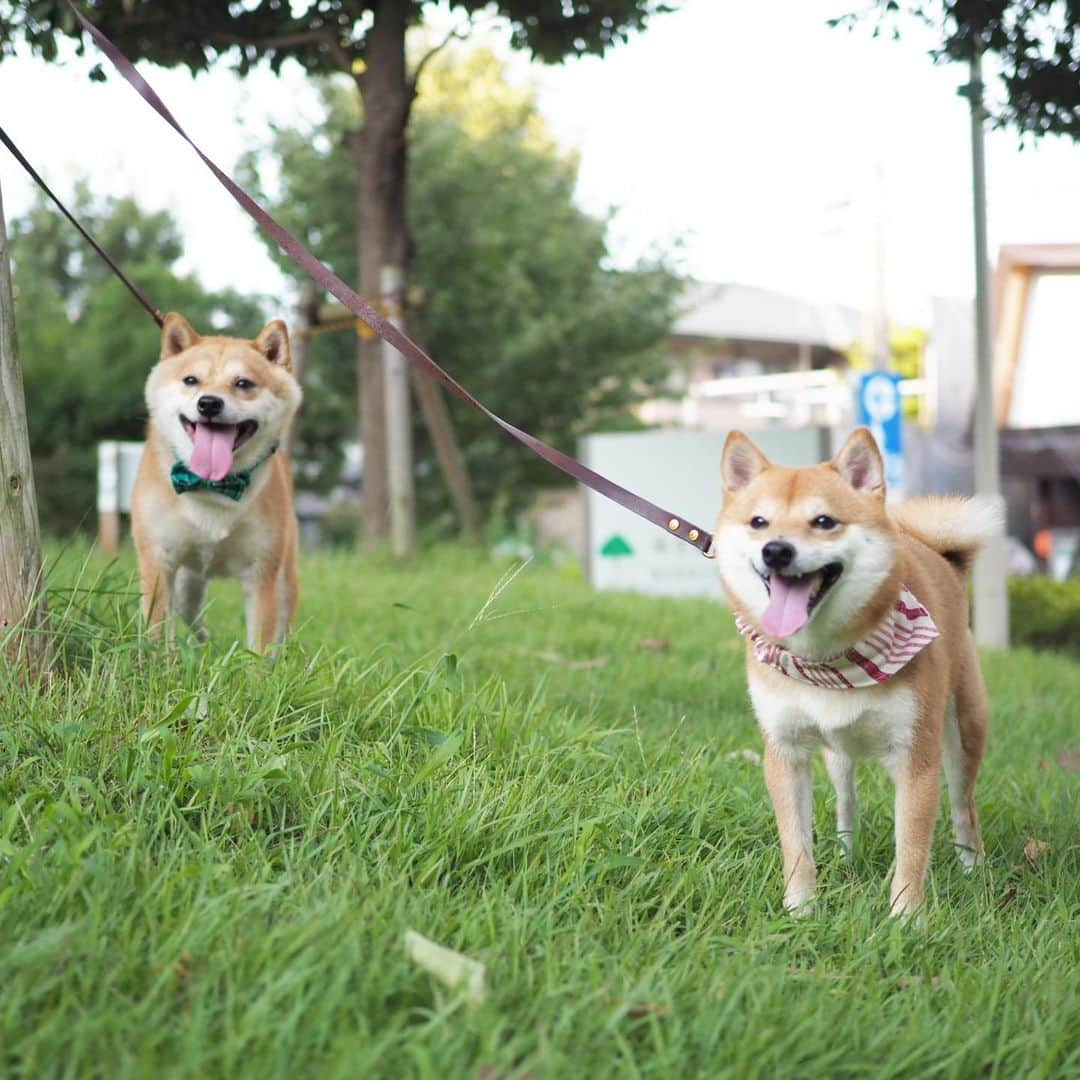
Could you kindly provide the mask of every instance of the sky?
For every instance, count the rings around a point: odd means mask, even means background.
[[[878,253],[883,250],[889,314],[898,321],[925,322],[932,295],[967,296],[973,291],[969,115],[957,90],[968,74],[958,65],[934,66],[927,53],[934,41],[912,23],[900,43],[828,27],[825,20],[859,5],[855,0],[686,0],[676,13],[655,18],[648,29],[606,55],[547,68],[510,54],[504,32],[491,23],[475,37],[507,54],[512,78],[536,86],[543,115],[560,143],[580,153],[579,203],[594,213],[613,212],[610,237],[613,261],[618,265],[678,243],[682,268],[701,280],[753,284],[866,309],[873,303]],[[181,222],[187,247],[186,265],[208,284],[282,296],[283,283],[243,214],[190,151],[125,83],[112,76],[105,85],[86,81],[87,60],[51,66],[27,55],[0,63],[0,121],[58,192],[69,195],[75,176],[86,176],[100,193],[134,193],[146,207],[168,207]],[[200,77],[145,66],[151,82],[208,154],[230,171],[241,153],[263,142],[270,124],[308,123],[319,117],[316,96],[298,68],[288,66],[280,79],[261,69],[242,82],[223,69]],[[1056,138],[1021,148],[1015,133],[988,134],[989,229],[992,252],[999,243],[1080,239],[1080,147]],[[0,184],[8,217],[25,210],[31,198],[29,181],[0,149]]]

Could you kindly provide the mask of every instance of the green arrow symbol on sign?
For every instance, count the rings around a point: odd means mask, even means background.
[[[601,549],[600,554],[605,557],[616,558],[630,556],[634,554],[633,550],[629,544],[622,536],[615,534],[605,543]]]

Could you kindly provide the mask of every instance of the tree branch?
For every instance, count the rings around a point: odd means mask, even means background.
[[[248,38],[225,34],[211,34],[206,38],[207,42],[215,46],[240,47],[250,46],[261,49],[278,49],[313,43],[320,43],[325,45],[339,68],[346,73],[352,74],[353,57],[328,29],[319,29],[265,38]]]
[[[467,31],[454,28],[444,39],[429,50],[419,61],[409,81],[410,93],[415,96],[420,78],[424,69],[431,60],[454,40],[464,40],[467,36]],[[473,25],[471,14],[468,19],[469,31]]]

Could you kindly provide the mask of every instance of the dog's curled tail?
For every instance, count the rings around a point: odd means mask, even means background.
[[[903,500],[889,507],[894,522],[900,529],[940,554],[962,574],[969,573],[977,553],[987,541],[1004,531],[1004,501],[998,498],[979,496],[969,498],[946,496],[925,496]]]

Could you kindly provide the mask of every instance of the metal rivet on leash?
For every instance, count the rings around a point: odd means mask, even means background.
[[[680,526],[680,521],[676,518],[671,518],[668,523],[668,527],[670,531],[674,532],[678,530]]]

